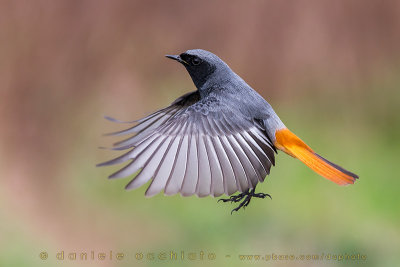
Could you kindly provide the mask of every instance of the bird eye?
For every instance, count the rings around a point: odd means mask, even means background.
[[[195,65],[199,65],[201,63],[201,59],[197,58],[199,57],[194,57],[192,60],[192,64]]]

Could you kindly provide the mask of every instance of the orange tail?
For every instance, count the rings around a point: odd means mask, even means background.
[[[340,185],[353,184],[358,177],[358,176],[352,173],[329,161],[317,154],[299,138],[294,134],[286,128],[276,131],[275,135],[276,139],[275,146],[279,149],[292,156],[300,160],[310,168],[317,173],[326,178]]]

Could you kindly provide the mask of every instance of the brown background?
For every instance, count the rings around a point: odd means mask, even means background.
[[[367,266],[392,266],[399,260],[394,256],[400,246],[399,183],[397,167],[399,144],[400,1],[103,1],[4,1],[0,3],[0,174],[0,265],[56,266],[55,254],[60,251],[115,250],[129,254],[130,258],[122,262],[63,262],[64,266],[111,266],[154,265],[157,261],[135,261],[132,255],[138,251],[203,250],[217,253],[221,265],[239,266],[240,262],[233,256],[240,253],[363,253],[368,255]],[[98,146],[111,144],[112,140],[100,135],[120,127],[103,120],[102,115],[108,115],[124,120],[136,119],[170,103],[180,95],[195,88],[183,67],[164,58],[165,54],[179,53],[191,48],[202,48],[215,52],[264,97],[268,100],[289,127],[323,155],[360,175],[360,181],[354,186],[341,188],[317,176],[298,162],[280,153],[271,177],[259,188],[273,195],[274,201],[257,201],[245,211],[230,217],[231,206],[216,204],[213,198],[202,199],[158,196],[148,200],[143,197],[144,188],[130,193],[123,190],[126,180],[106,181],[111,169],[96,169],[94,165],[113,156],[112,152],[97,150]],[[41,261],[38,256],[41,251],[49,251],[49,260]],[[288,262],[286,266],[305,264],[301,262]],[[224,260],[223,255],[232,254],[232,260]],[[204,265],[200,260],[191,264]],[[325,262],[333,266],[338,262]]]

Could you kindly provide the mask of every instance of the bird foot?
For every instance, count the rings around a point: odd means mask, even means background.
[[[237,211],[242,208],[245,209],[249,204],[253,196],[254,197],[263,199],[267,197],[268,197],[272,199],[270,195],[265,193],[255,193],[255,188],[254,188],[250,190],[249,189],[246,191],[237,195],[231,196],[229,198],[225,199],[219,199],[218,202],[222,201],[225,202],[229,202],[234,203],[242,201],[239,205],[239,206],[235,208],[231,211],[231,215],[234,211]]]

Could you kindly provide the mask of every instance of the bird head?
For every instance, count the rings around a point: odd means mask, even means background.
[[[194,83],[199,90],[201,90],[204,84],[208,81],[216,81],[216,77],[220,78],[224,76],[223,74],[231,71],[227,64],[218,57],[211,52],[200,49],[192,49],[178,55],[166,55],[166,57],[177,61],[184,65],[191,77]],[[213,84],[208,84],[211,86]]]

